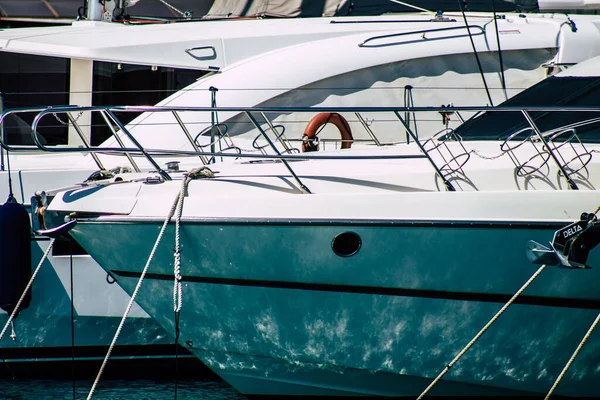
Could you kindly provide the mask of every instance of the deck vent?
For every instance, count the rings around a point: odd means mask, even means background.
[[[333,239],[332,244],[332,248],[335,254],[341,257],[349,257],[354,255],[360,250],[362,243],[361,239],[359,235],[353,232],[344,232],[339,234]]]

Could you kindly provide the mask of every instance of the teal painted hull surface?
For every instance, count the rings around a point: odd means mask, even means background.
[[[10,350],[27,350],[28,359],[53,359],[41,354],[38,350],[47,352],[54,348],[67,348],[66,354],[70,354],[69,348],[73,346],[82,347],[102,346],[108,348],[122,318],[117,315],[106,315],[112,300],[97,295],[89,297],[88,301],[93,302],[97,313],[93,315],[79,315],[76,310],[72,312],[71,295],[62,283],[51,263],[46,259],[31,287],[32,292],[30,305],[18,313],[12,324],[0,341],[0,353]],[[173,339],[152,318],[132,318],[123,325],[118,344],[122,346],[157,345],[167,346],[173,343]],[[36,268],[43,254],[39,246],[35,245],[32,248],[32,271]],[[2,311],[0,315],[0,330],[9,319],[9,314]],[[105,280],[97,281],[96,286],[108,285]],[[2,353],[0,360],[11,359]],[[81,290],[75,283],[74,292]],[[14,332],[14,340],[9,336]],[[76,261],[73,268],[79,267]]]
[[[182,226],[183,307],[180,316],[180,342],[237,389],[246,394],[355,394],[417,396],[538,268],[524,254],[528,239],[547,244],[559,225],[467,223],[304,222],[232,221],[228,223],[186,221]],[[600,310],[600,294],[597,289],[600,273],[598,251],[593,251],[588,262],[592,269],[562,269],[550,265],[431,391],[438,395],[545,395]],[[71,233],[128,292],[132,293],[162,224],[80,221]],[[173,265],[174,227],[168,227],[136,300],[169,332],[175,332],[173,305]],[[554,393],[569,396],[600,396],[600,332],[594,332]],[[333,237],[349,230],[361,236],[362,248],[352,257],[338,257],[331,249]]]

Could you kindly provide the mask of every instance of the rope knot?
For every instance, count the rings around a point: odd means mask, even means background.
[[[210,178],[214,178],[215,176],[214,172],[209,168],[203,165],[203,167],[191,169],[185,176],[185,179],[183,185],[183,196],[186,197],[188,196],[188,185],[190,181],[195,179]]]
[[[215,176],[214,172],[208,167],[204,166],[201,167],[192,169],[186,174],[186,179],[192,180],[190,179],[210,178],[214,178]]]

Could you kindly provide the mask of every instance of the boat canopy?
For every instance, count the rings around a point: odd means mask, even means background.
[[[183,17],[183,12],[195,18],[270,17],[310,17],[351,15],[355,16],[378,15],[391,12],[413,12],[420,8],[435,11],[459,11],[458,4],[455,0],[427,0],[396,2],[385,0],[282,0],[256,1],[222,0],[169,0],[163,1],[149,0],[128,1],[127,12],[133,17],[147,17],[171,19]],[[83,0],[54,0],[50,2],[43,0],[1,0],[0,15],[3,19],[16,19],[21,18],[42,19],[46,22],[58,22],[58,19],[75,19],[81,11]],[[468,0],[468,11],[492,11],[492,0]],[[496,0],[494,6],[497,11],[513,11],[516,6],[513,2]],[[411,7],[407,4],[413,4],[419,8]]]

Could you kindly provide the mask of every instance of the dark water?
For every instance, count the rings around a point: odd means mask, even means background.
[[[225,383],[217,381],[212,382],[192,380],[177,381],[177,391],[175,381],[129,380],[109,380],[104,382],[100,381],[93,393],[92,399],[115,400],[119,399],[136,400],[140,399],[157,400],[175,399],[180,400],[200,399],[215,400],[245,400],[247,399]],[[75,381],[75,389],[72,381],[64,380],[0,380],[0,399],[39,400],[51,400],[58,399],[62,400],[87,399],[94,381]]]

